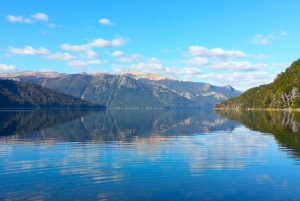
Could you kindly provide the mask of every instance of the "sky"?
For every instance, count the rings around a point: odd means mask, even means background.
[[[278,73],[282,72],[294,61],[300,58],[300,11],[300,0],[283,1],[279,0],[253,0],[249,1],[233,0],[142,0],[72,0],[1,0],[0,11],[0,73],[11,73],[31,70],[40,72],[55,71],[61,73],[108,73],[117,74],[127,71],[140,71],[144,73],[154,73],[182,80],[208,83],[219,86],[230,85],[239,90],[243,91],[256,86],[272,82]]]

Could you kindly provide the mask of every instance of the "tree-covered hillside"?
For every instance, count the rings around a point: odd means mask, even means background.
[[[105,108],[105,106],[83,100],[80,99],[67,94],[62,93],[57,91],[36,85],[27,83],[8,80],[0,80],[0,108]]]
[[[272,83],[249,89],[239,96],[220,103],[215,106],[215,108],[283,108],[300,108],[300,59],[296,60],[298,61],[293,62],[289,68],[287,68],[285,72],[280,73]]]

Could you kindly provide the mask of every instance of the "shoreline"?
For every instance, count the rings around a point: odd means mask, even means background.
[[[239,108],[213,108],[213,110],[258,110],[273,111],[300,111],[300,108],[294,108],[296,109],[290,108],[243,108],[245,109]]]

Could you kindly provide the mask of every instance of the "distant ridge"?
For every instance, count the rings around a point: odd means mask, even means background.
[[[143,79],[156,80],[154,81],[161,80],[175,80],[175,79],[164,76],[162,76],[158,74],[152,73],[148,73],[144,74],[140,71],[127,71],[123,73],[120,74],[123,75],[129,76],[136,79]]]
[[[90,74],[86,73],[74,74],[62,74],[54,72],[39,72],[27,71],[18,73],[4,74],[0,74],[0,79],[7,79],[26,82],[39,85],[72,95],[79,98],[106,106],[110,108],[175,108],[198,107],[212,108],[215,104],[227,99],[238,96],[241,92],[238,91],[229,86],[223,87],[214,86],[207,83],[183,81],[177,80],[160,75],[151,73],[145,74],[139,71],[130,71],[117,75],[105,73],[100,73]]]

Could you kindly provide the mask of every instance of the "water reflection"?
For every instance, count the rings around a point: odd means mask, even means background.
[[[264,133],[274,135],[280,146],[284,149],[291,149],[295,155],[300,156],[300,112],[292,111],[276,111],[254,110],[216,110],[217,113],[223,116],[234,120],[244,124],[247,128]]]
[[[7,113],[0,126],[6,125],[6,132],[0,139],[0,200],[83,200],[240,200],[291,200],[299,198],[300,182],[300,167],[293,165],[294,160],[286,156],[287,151],[278,150],[273,135],[263,135],[259,132],[251,131],[235,121],[229,120],[233,117],[222,113],[223,117],[209,110],[87,110],[83,112],[73,111],[68,114],[52,111],[27,113],[19,112]],[[21,131],[12,126],[17,124],[19,128],[28,128]],[[262,121],[263,117],[259,116],[255,119],[252,121]],[[29,122],[31,118],[35,121],[44,123]],[[283,119],[278,117],[283,122],[291,122]],[[35,119],[35,113],[39,118]],[[52,124],[48,122],[57,122]]]
[[[14,135],[13,138],[23,140],[28,139],[32,141],[35,139],[42,139],[57,140],[65,142],[78,142],[95,141],[99,142],[112,141],[133,142],[131,141],[141,142],[146,141],[149,143],[155,143],[156,140],[162,140],[166,137],[180,135],[191,135],[197,133],[208,133],[220,130],[227,131],[231,131],[239,124],[234,121],[221,117],[210,110],[117,110],[73,110],[61,111],[56,111],[7,112],[1,112],[0,135],[5,136]]]

